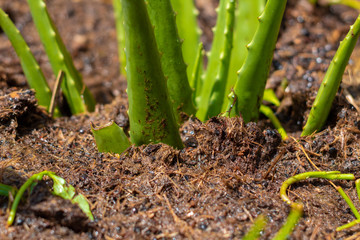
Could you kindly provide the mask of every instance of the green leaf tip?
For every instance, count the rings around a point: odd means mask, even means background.
[[[331,109],[332,103],[335,97],[341,82],[343,74],[347,65],[353,50],[360,35],[360,14],[352,26],[351,26],[349,31],[345,38],[341,43],[325,75],[321,85],[319,89],[315,100],[313,104],[307,121],[303,129],[301,136],[306,136],[314,133],[321,130],[327,119]]]
[[[116,153],[120,154],[126,150],[131,144],[128,138],[121,127],[120,127],[114,122],[112,121],[107,124],[103,126],[99,127],[94,126],[92,122],[91,125],[91,129],[94,136],[97,147],[99,152],[105,152]]]

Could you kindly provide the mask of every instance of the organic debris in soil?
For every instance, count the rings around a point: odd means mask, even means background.
[[[283,181],[296,174],[316,170],[314,164],[322,171],[337,170],[359,176],[360,140],[360,119],[358,113],[345,101],[341,91],[335,103],[325,130],[316,135],[296,140],[292,138],[282,143],[276,131],[268,128],[267,119],[257,123],[244,124],[240,118],[213,118],[204,124],[191,117],[182,127],[181,132],[186,148],[180,151],[161,144],[129,148],[121,157],[98,152],[90,131],[90,121],[100,125],[114,119],[121,126],[128,128],[127,104],[124,81],[117,80],[118,72],[115,32],[110,1],[62,1],[52,0],[49,9],[64,39],[69,45],[77,66],[84,76],[85,81],[101,102],[114,101],[107,105],[99,105],[94,113],[51,120],[37,107],[31,91],[9,88],[24,85],[24,78],[18,61],[4,34],[0,34],[0,41],[6,43],[0,47],[0,89],[1,93],[0,114],[0,182],[19,187],[33,174],[45,170],[54,171],[89,199],[95,221],[89,223],[80,210],[69,202],[51,195],[50,181],[41,181],[31,194],[27,195],[19,206],[14,226],[0,228],[0,239],[237,239],[241,238],[252,226],[254,218],[262,214],[268,217],[268,224],[261,239],[270,239],[281,227],[289,212],[289,207],[280,199],[279,189]],[[271,77],[268,86],[276,90],[283,102],[277,114],[291,135],[298,135],[317,88],[341,38],[357,15],[356,11],[341,7],[322,8],[312,6],[305,0],[290,0],[274,58]],[[288,193],[291,199],[304,202],[304,215],[292,234],[291,239],[337,239],[355,235],[360,231],[360,225],[342,232],[335,232],[335,228],[354,220],[354,216],[338,193],[326,180],[308,180],[293,185]],[[48,79],[52,79],[50,68],[43,54],[24,0],[3,2],[10,11],[13,19],[25,35]],[[335,181],[335,185],[341,185],[359,210],[359,204],[353,182]],[[0,225],[6,226],[8,199],[0,198]],[[213,10],[209,11],[199,0],[197,5],[202,7],[200,19],[202,23],[212,22]],[[289,81],[289,86],[284,91],[279,84],[285,76]],[[10,99],[15,93],[21,96],[18,100]],[[15,105],[17,110],[11,113],[7,110]],[[212,38],[207,30],[204,40]]]

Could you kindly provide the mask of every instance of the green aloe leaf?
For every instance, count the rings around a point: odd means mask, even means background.
[[[192,90],[190,87],[186,71],[187,66],[186,65],[183,58],[181,45],[182,45],[181,41],[178,35],[174,12],[172,8],[170,0],[164,0],[160,1],[156,0],[146,0],[149,15],[151,22],[154,27],[154,31],[157,45],[161,56],[161,63],[163,72],[167,81],[167,86],[172,105],[176,114],[177,121],[181,123],[181,113],[184,112],[190,116],[195,114],[195,107],[192,101]]]
[[[226,82],[228,78],[229,74],[230,61],[231,59],[233,44],[233,38],[235,18],[235,0],[230,0],[226,8],[226,17],[224,33],[225,38],[223,44],[223,49],[220,54],[220,60],[219,71],[214,81],[214,84],[211,90],[210,97],[208,104],[206,108],[205,116],[201,116],[199,112],[200,118],[205,119],[215,116],[220,114],[225,94],[226,86]]]
[[[228,112],[230,116],[235,116],[241,114],[245,122],[256,121],[259,116],[259,109],[261,104],[266,83],[268,76],[277,39],[287,0],[268,0],[264,10],[259,18],[259,24],[253,39],[247,46],[248,50],[248,54],[239,72],[238,78],[234,88],[234,91],[230,94],[228,104]]]
[[[360,35],[360,14],[352,26],[351,26],[349,31],[345,38],[341,43],[325,75],[321,85],[311,109],[308,119],[301,135],[304,136],[309,135],[317,131],[321,130],[326,121],[330,111],[332,104],[337,92],[341,82],[343,74],[347,65],[353,50]]]
[[[111,121],[110,123],[104,126],[99,127],[95,127],[92,123],[91,125],[91,129],[93,134],[95,138],[96,144],[99,152],[105,152],[116,153],[120,154],[128,148],[131,144],[128,138],[121,127],[118,126],[115,122]]]
[[[41,70],[38,64],[25,41],[16,27],[4,11],[0,8],[0,26],[8,37],[15,50],[15,51],[19,58],[23,70],[29,84],[30,88],[34,89],[36,93],[36,97],[38,101],[39,105],[45,107],[49,112],[49,107],[51,100],[51,91]],[[60,116],[60,112],[58,108],[55,107],[54,116]]]
[[[45,4],[42,0],[28,0],[30,9],[34,22],[39,34],[41,41],[44,46],[46,53],[48,57],[54,73],[57,76],[60,70],[64,71],[64,80],[62,83],[61,87],[69,105],[72,113],[75,114],[82,113],[88,111],[93,111],[95,106],[95,101],[88,88],[84,85],[80,73],[76,70],[70,55],[67,50],[53,22],[50,17]]]
[[[194,102],[197,107],[199,103],[199,96],[201,92],[201,89],[203,84],[202,80],[203,68],[203,62],[204,54],[205,52],[203,47],[203,43],[201,42],[198,47],[195,63],[193,70],[192,76],[190,80],[190,85],[194,90],[192,98],[193,98],[193,102]]]
[[[160,56],[152,27],[145,4],[144,0],[122,0],[121,3],[123,8],[125,33],[128,87],[127,90],[129,103],[130,135],[131,142],[137,145],[146,144],[153,142],[162,142],[177,148],[183,148],[178,129],[178,125],[175,119],[175,115],[170,101],[165,77],[161,65]]]
[[[183,42],[182,47],[183,54],[185,62],[188,66],[187,69],[187,73],[188,79],[191,79],[195,63],[196,53],[195,49],[198,47],[200,39],[201,31],[197,24],[197,16],[198,12],[194,4],[194,0],[171,0],[172,6],[176,14],[176,22],[180,38],[181,38]]]
[[[115,20],[117,37],[118,47],[118,53],[120,65],[120,73],[126,77],[126,65],[125,46],[125,32],[123,24],[123,16],[122,7],[120,1],[121,0],[113,0],[113,4]]]
[[[227,15],[228,13],[226,9],[230,1],[231,0],[223,0],[219,2],[219,6],[217,9],[218,15],[216,25],[213,30],[214,36],[212,47],[210,52],[208,55],[208,63],[203,82],[204,82],[199,98],[198,111],[196,115],[202,122],[209,118],[206,114],[208,109],[212,91],[214,87],[218,74],[220,70],[221,58],[221,54],[223,50],[225,39],[225,32]]]
[[[280,134],[283,140],[285,140],[288,138],[287,134],[285,130],[282,126],[280,122],[276,116],[273,112],[271,108],[265,105],[261,105],[260,108],[260,112],[264,114],[271,122],[278,131]]]
[[[9,197],[10,195],[15,196],[16,192],[17,192],[17,188],[12,186],[7,185],[0,183],[0,195],[3,196]]]
[[[250,42],[254,35],[259,23],[258,18],[265,6],[265,0],[238,0],[238,5],[236,11],[236,19],[234,31],[234,44],[231,57],[229,72],[228,78],[226,84],[226,93],[230,93],[236,82],[238,76],[237,73],[241,67],[247,55],[248,51],[246,45]],[[222,108],[222,112],[226,112],[228,104],[227,94],[224,98],[224,100]]]

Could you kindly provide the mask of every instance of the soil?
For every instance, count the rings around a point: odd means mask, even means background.
[[[126,82],[119,74],[115,28],[110,0],[47,0],[49,11],[87,84],[98,102],[95,112],[82,115],[52,119],[37,105],[33,91],[28,89],[19,61],[4,33],[0,34],[0,182],[19,187],[32,175],[44,170],[54,171],[88,198],[95,220],[90,223],[76,205],[51,194],[51,180],[42,180],[20,204],[13,227],[6,227],[9,199],[0,197],[0,239],[240,239],[251,227],[255,218],[261,214],[267,216],[269,222],[260,239],[272,238],[285,221],[291,209],[280,199],[279,190],[282,182],[295,174],[316,170],[314,164],[323,171],[335,170],[360,176],[360,118],[357,109],[359,95],[360,55],[359,46],[355,51],[323,131],[311,137],[301,138],[299,136],[321,80],[339,44],[358,14],[355,10],[342,6],[313,6],[305,0],[289,0],[274,57],[268,87],[273,88],[282,102],[276,113],[291,137],[284,142],[265,117],[257,123],[244,124],[241,118],[215,117],[204,123],[190,117],[180,130],[186,149],[176,150],[164,144],[152,144],[147,146],[131,147],[122,155],[99,153],[90,130],[90,122],[100,125],[112,120],[128,129]],[[294,185],[289,192],[290,199],[304,202],[304,214],[289,239],[359,239],[360,224],[342,232],[335,232],[336,228],[355,219],[349,208],[335,189],[327,181],[310,179]],[[23,34],[51,85],[55,80],[37,35],[25,0],[0,0],[0,5],[9,15]],[[198,0],[199,22],[205,33],[202,38],[208,48],[211,44],[211,28],[215,21],[214,1]],[[360,204],[353,181],[333,181],[346,191],[359,210]],[[286,77],[288,86],[284,91],[280,83]]]

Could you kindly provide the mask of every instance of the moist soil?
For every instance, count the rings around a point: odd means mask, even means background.
[[[120,156],[98,152],[90,128],[91,122],[99,126],[113,120],[122,127],[128,129],[126,82],[119,72],[116,37],[111,0],[47,0],[49,11],[87,84],[98,102],[96,112],[53,119],[37,106],[33,91],[28,89],[19,61],[4,33],[0,34],[0,182],[19,187],[33,174],[46,170],[55,172],[88,198],[95,221],[89,221],[76,205],[51,194],[52,181],[45,178],[21,201],[13,226],[6,227],[9,205],[8,198],[0,197],[0,239],[240,239],[251,227],[255,218],[261,214],[267,216],[268,223],[260,239],[271,239],[286,220],[291,208],[280,199],[279,190],[283,181],[296,174],[316,170],[352,173],[359,178],[360,160],[360,119],[358,111],[359,84],[357,79],[360,74],[359,47],[355,50],[325,127],[320,133],[304,138],[299,137],[320,82],[341,40],[357,16],[357,11],[343,6],[313,6],[304,0],[289,0],[274,56],[268,87],[274,89],[281,100],[281,106],[274,110],[291,137],[284,142],[264,117],[257,123],[244,124],[241,118],[215,117],[204,123],[191,116],[179,130],[186,147],[180,151],[163,144],[153,144],[137,147],[133,146]],[[336,233],[336,228],[355,219],[347,204],[328,181],[308,179],[292,186],[288,193],[291,199],[304,202],[304,214],[289,239],[359,239],[360,225]],[[1,0],[0,5],[10,16],[24,36],[52,87],[54,78],[35,29],[25,0]],[[215,23],[215,1],[198,0],[199,23],[204,33],[202,39],[208,49],[211,45],[211,28]],[[333,181],[345,190],[359,210],[360,204],[353,181]],[[280,84],[284,78],[288,79],[288,87],[284,90]]]

